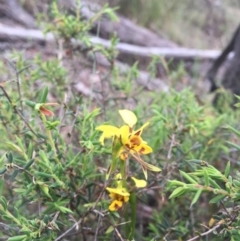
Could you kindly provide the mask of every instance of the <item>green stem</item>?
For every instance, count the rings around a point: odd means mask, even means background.
[[[129,200],[131,207],[131,226],[129,228],[130,230],[128,234],[127,233],[129,241],[130,240],[133,240],[134,235],[135,231],[136,221],[136,195],[135,193],[131,193],[130,198],[130,202]]]
[[[41,117],[45,127],[47,136],[48,138],[49,143],[51,147],[54,152],[56,161],[59,163],[60,163],[60,162],[57,156],[57,152],[55,144],[53,140],[51,130],[50,131],[47,127],[46,120],[47,122],[45,115],[41,113],[40,112],[41,116]]]

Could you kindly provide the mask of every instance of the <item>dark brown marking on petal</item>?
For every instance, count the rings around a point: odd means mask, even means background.
[[[139,152],[140,153],[144,153],[145,149],[146,148],[142,147]]]
[[[120,137],[120,142],[123,146],[122,140],[122,136],[120,135],[119,139]]]
[[[129,149],[132,147],[128,144],[125,144],[125,146]]]
[[[140,130],[133,135],[135,135],[140,136],[141,132],[141,130]]]
[[[135,136],[131,137],[130,142],[134,145],[138,145],[136,146],[140,145],[141,141],[141,139],[137,136],[133,135]]]
[[[120,208],[117,203],[115,203],[114,208],[116,210],[118,210]]]

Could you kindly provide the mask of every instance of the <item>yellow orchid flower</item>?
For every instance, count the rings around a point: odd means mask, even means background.
[[[152,148],[146,144],[148,143],[141,138],[141,136],[143,129],[149,125],[149,122],[145,123],[141,128],[136,131],[133,130],[133,126],[137,123],[137,118],[134,113],[128,110],[119,110],[119,112],[123,120],[127,125],[123,125],[123,126],[119,128],[114,126],[108,125],[100,125],[95,129],[103,132],[99,140],[100,140],[101,144],[104,145],[104,139],[107,138],[111,138],[115,136],[118,137],[122,145],[122,147],[119,152],[119,156],[120,156],[122,160],[126,160],[128,156],[126,152],[131,151],[134,153],[144,154],[148,154],[152,152]]]
[[[152,152],[152,149],[141,137],[144,128],[146,128],[149,124],[149,122],[145,123],[142,127],[137,130],[132,129],[137,122],[137,116],[132,112],[128,110],[124,109],[125,110],[119,110],[119,114],[120,114],[123,120],[126,125],[124,125],[119,128],[114,126],[108,125],[100,125],[95,129],[103,132],[99,140],[103,146],[105,138],[114,138],[113,147],[114,151],[113,152],[114,159],[119,156],[121,160],[127,160],[130,155],[141,164],[146,180],[147,178],[147,169],[152,171],[157,172],[161,171],[161,169],[145,162],[140,158],[140,155],[148,154]],[[111,172],[115,170],[116,161],[109,167],[106,178],[108,178]],[[115,144],[117,148],[114,148]]]
[[[112,200],[111,204],[109,206],[109,210],[112,211],[116,211],[120,209],[123,205],[125,203],[129,201],[130,193],[128,193],[127,189],[122,187],[121,188],[121,185],[116,188],[110,188],[108,187],[105,189],[109,192],[109,196]]]

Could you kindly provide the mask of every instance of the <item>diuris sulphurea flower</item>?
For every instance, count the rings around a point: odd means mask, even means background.
[[[125,110],[119,110],[119,114],[120,114],[125,124],[121,127],[117,127],[110,125],[100,125],[95,129],[103,132],[100,138],[101,145],[104,145],[105,138],[113,138],[112,150],[112,154],[113,160],[111,165],[109,169],[108,168],[107,179],[110,174],[110,172],[115,170],[116,166],[116,161],[119,157],[122,161],[126,161],[130,156],[141,164],[144,174],[147,180],[147,168],[151,171],[157,172],[161,171],[161,169],[145,162],[141,159],[140,155],[148,154],[152,152],[152,148],[148,145],[146,141],[143,140],[141,136],[143,131],[149,124],[149,122],[145,123],[142,127],[136,130],[132,129],[137,122],[137,118],[134,113],[128,110],[124,109]]]
[[[112,200],[110,205],[109,206],[109,210],[112,211],[118,211],[123,205],[129,201],[131,195],[125,187],[126,183],[121,174],[122,173],[117,173],[119,174],[116,174],[114,179],[116,188],[108,187],[105,189],[109,192],[109,196]],[[146,187],[147,184],[145,180],[138,179],[134,177],[131,177],[131,178],[134,182],[135,186],[138,188],[142,188]]]
[[[125,203],[129,201],[130,194],[127,190],[127,189],[120,186],[116,188],[111,188],[107,187],[106,189],[109,193],[109,196],[112,200],[111,204],[109,206],[109,210],[112,211],[116,211],[120,209],[123,205]]]

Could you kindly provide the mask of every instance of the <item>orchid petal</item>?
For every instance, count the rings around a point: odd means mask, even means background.
[[[96,126],[96,130],[102,131],[102,132],[106,133],[105,135],[110,137],[114,135],[118,135],[119,133],[119,128],[115,127],[116,126],[106,125],[101,125],[97,127]]]
[[[139,145],[138,146],[134,146],[133,151],[134,149],[137,153],[142,154],[142,155],[151,153],[153,151],[152,148],[143,142]]]
[[[111,193],[117,194],[121,196],[126,197],[130,196],[130,192],[129,194],[126,189],[122,188],[110,188],[108,187],[105,189]]]
[[[123,120],[128,126],[132,128],[136,123],[137,122],[137,118],[135,114],[131,111],[125,109],[123,110],[119,110],[119,112]]]
[[[131,177],[131,178],[135,183],[136,187],[141,188],[142,188],[146,187],[147,183],[145,180],[138,179],[134,177]]]
[[[127,125],[123,125],[121,128],[120,126],[119,133],[121,139],[121,143],[124,145],[130,144],[129,143],[129,132],[130,134],[129,126]]]
[[[146,122],[142,127],[132,133],[132,135],[136,135],[140,136],[142,133],[143,129],[147,127],[150,123],[151,122]]]
[[[109,210],[112,211],[116,211],[122,207],[123,203],[122,201],[114,200],[109,206]]]
[[[103,132],[99,140],[103,146],[104,144],[104,139],[106,138],[110,138],[114,136],[115,135],[117,135],[118,137],[119,133],[119,128],[115,127],[116,126],[106,125],[101,125],[97,127],[96,126],[96,130],[102,131]]]

